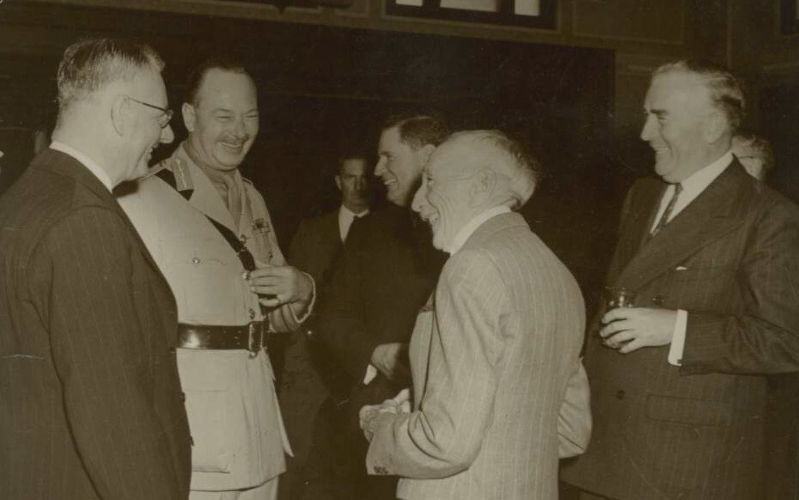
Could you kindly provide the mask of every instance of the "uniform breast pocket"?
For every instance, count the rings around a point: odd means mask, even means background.
[[[224,473],[230,472],[234,454],[228,431],[230,424],[230,409],[234,403],[236,396],[230,392],[236,376],[225,359],[216,359],[217,355],[213,351],[178,349],[178,365],[182,387],[186,397],[185,402],[193,442],[192,453],[192,467],[193,471]]]

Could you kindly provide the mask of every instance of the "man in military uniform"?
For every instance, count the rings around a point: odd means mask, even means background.
[[[119,198],[172,288],[178,304],[180,347],[176,355],[193,439],[191,500],[270,499],[276,496],[278,475],[285,470],[284,451],[289,452],[274,390],[272,366],[264,349],[266,334],[297,329],[312,309],[315,285],[311,277],[286,264],[277,243],[263,198],[237,170],[258,134],[258,110],[255,83],[240,65],[212,60],[202,65],[190,80],[182,113],[189,136],[154,174],[138,184],[136,192]]]

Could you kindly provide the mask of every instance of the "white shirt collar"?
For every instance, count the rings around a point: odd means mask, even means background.
[[[85,166],[94,176],[98,178],[102,183],[110,192],[113,191],[114,186],[106,171],[93,160],[83,153],[68,145],[58,141],[52,141],[49,147],[54,150],[59,151],[72,157]]]
[[[732,162],[733,158],[731,151],[727,151],[724,155],[709,165],[699,170],[681,182],[682,190],[669,217],[669,221],[671,220],[685,208],[705,190]],[[658,212],[655,218],[651,229],[653,229],[660,219],[673,194],[675,188],[675,184],[670,184],[667,188],[663,195]]]
[[[345,241],[355,217],[363,217],[369,213],[369,208],[357,214],[346,207],[342,204],[340,207],[338,214],[338,223],[341,242]]]
[[[459,251],[474,232],[484,223],[490,219],[498,215],[511,212],[511,209],[505,205],[501,205],[489,209],[479,214],[471,219],[458,231],[453,240],[451,247],[447,252],[452,255]]]

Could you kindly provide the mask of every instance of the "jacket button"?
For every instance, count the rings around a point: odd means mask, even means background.
[[[619,390],[618,392],[617,390],[616,397],[619,401],[620,400],[624,399],[625,395],[626,394],[624,390]]]
[[[255,310],[251,308],[249,308],[248,313],[251,320],[255,318],[256,314]]]
[[[661,295],[655,295],[651,300],[654,305],[659,306],[663,305],[664,301],[664,297]]]

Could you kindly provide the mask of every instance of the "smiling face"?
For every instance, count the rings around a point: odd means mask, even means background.
[[[712,156],[714,149],[711,145],[708,130],[710,117],[719,111],[713,107],[708,90],[694,75],[682,72],[670,72],[654,77],[644,102],[646,121],[641,134],[641,139],[648,142],[655,152],[656,158],[655,171],[667,182],[674,183],[682,181],[714,160]]]
[[[375,168],[375,175],[382,180],[387,190],[386,198],[396,205],[404,207],[408,206],[415,190],[418,187],[425,158],[423,150],[415,150],[408,144],[402,141],[398,127],[393,127],[383,131],[380,137],[378,149],[379,160]]]
[[[170,143],[174,138],[172,128],[168,125],[162,129],[159,122],[164,116],[163,112],[128,99],[127,103],[133,122],[129,144],[129,163],[121,180],[132,180],[143,176],[147,173],[153,150],[161,143]],[[168,108],[167,95],[163,80],[158,72],[153,69],[145,69],[131,83],[128,92],[131,98],[163,108]]]
[[[259,122],[256,89],[250,77],[245,74],[216,68],[212,68],[206,73],[198,90],[195,103],[184,103],[183,108],[184,119],[189,135],[188,141],[199,161],[211,168],[222,171],[229,171],[235,169],[241,164],[251,147],[259,129]]]
[[[412,207],[422,218],[430,224],[433,234],[433,246],[443,251],[450,252],[456,235],[468,222],[473,217],[479,213],[480,208],[472,203],[470,194],[473,187],[474,172],[470,167],[473,156],[470,150],[457,142],[443,143],[433,153],[424,169],[421,186],[414,196]]]

